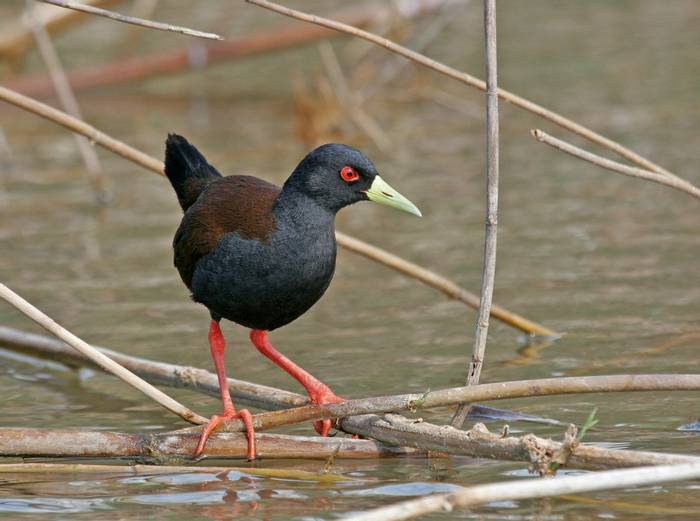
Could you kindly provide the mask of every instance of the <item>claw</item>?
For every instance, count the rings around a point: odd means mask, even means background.
[[[333,423],[330,419],[325,419],[323,420],[319,420],[314,422],[314,428],[319,435],[323,437],[328,437]]]
[[[327,386],[323,385],[323,386],[309,392],[309,397],[312,404],[319,405],[334,403],[341,403],[347,400],[336,395]],[[319,435],[323,437],[328,437],[331,429],[336,424],[336,420],[326,419],[314,421],[314,428]]]
[[[250,462],[256,458],[256,451],[255,434],[253,426],[251,413],[247,409],[243,409],[237,412],[235,410],[231,411],[226,411],[221,415],[214,415],[205,427],[200,436],[198,445],[193,455],[194,458],[198,458],[203,453],[206,443],[210,436],[219,425],[227,420],[236,419],[240,419],[245,424],[248,443],[247,458]]]

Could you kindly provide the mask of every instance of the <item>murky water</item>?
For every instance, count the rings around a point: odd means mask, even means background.
[[[519,334],[500,324],[492,325],[483,382],[565,375],[696,371],[700,331],[699,223],[698,203],[682,193],[608,173],[534,143],[527,130],[537,126],[569,139],[555,127],[503,105],[499,254],[495,302],[568,334],[545,350],[520,352]],[[0,123],[12,149],[12,167],[3,169],[0,187],[0,266],[2,280],[87,341],[146,357],[209,367],[206,311],[191,302],[171,263],[170,241],[181,213],[166,181],[106,152],[100,152],[113,200],[105,210],[97,212],[70,135],[40,119],[0,105]],[[609,135],[697,184],[700,143],[700,6],[694,1],[505,1],[499,2],[500,78],[502,85]],[[364,105],[391,142],[382,150],[348,117],[339,119],[340,139],[365,149],[389,181],[423,209],[423,220],[370,204],[357,205],[339,214],[338,228],[429,267],[476,291],[479,286],[483,227],[483,124],[480,94],[425,71],[407,67],[397,81],[385,85]],[[333,470],[354,480],[335,486],[243,475],[179,474],[170,476],[14,475],[0,477],[0,516],[27,519],[232,519],[323,519],[461,485],[527,476],[525,465],[457,460],[337,461]],[[474,312],[404,277],[347,252],[340,252],[336,277],[326,297],[300,320],[272,335],[279,348],[349,398],[460,385],[472,339]],[[159,157],[168,131],[184,133],[225,173],[251,173],[281,183],[307,149],[297,137],[292,85],[300,69],[311,75],[322,70],[316,46],[211,68],[196,74],[80,94],[86,118],[101,129]],[[174,429],[182,424],[120,383],[100,374],[85,378],[2,358],[0,363],[1,425],[144,431]],[[694,393],[646,393],[572,396],[502,402],[500,406],[580,424],[594,406],[599,408],[600,424],[586,438],[621,448],[700,453],[698,433],[675,431],[700,416]],[[700,501],[695,482],[548,500],[500,502],[435,518],[576,520],[581,519],[696,519]],[[426,51],[434,57],[481,75],[481,13],[478,1],[461,8]],[[59,50],[77,65],[109,60],[125,44],[123,27],[95,22],[58,40]],[[227,323],[229,375],[298,391],[297,385],[248,345],[246,330]],[[237,36],[261,25],[287,22],[249,7],[221,5],[180,19],[198,27]],[[354,89],[381,80],[373,68],[363,80],[351,67],[364,57],[365,45],[340,41],[334,44]],[[218,412],[219,404],[211,398],[176,390],[173,394],[201,413]],[[144,51],[187,44],[181,37],[148,33],[139,44]],[[35,327],[6,306],[1,306],[1,324],[35,331]],[[291,461],[257,465],[320,470],[322,463]],[[368,63],[385,66],[396,60],[373,50]],[[561,427],[535,426],[535,433],[561,438]],[[16,13],[23,2],[8,2],[0,8],[3,15]],[[447,420],[449,411],[426,414],[436,422]],[[533,425],[515,423],[513,430],[527,433]],[[160,17],[176,22],[174,13],[162,8]],[[330,3],[308,3],[309,8],[332,9]],[[424,19],[416,27],[419,33],[432,23]],[[311,433],[308,424],[291,432]],[[93,53],[80,52],[90,42]]]

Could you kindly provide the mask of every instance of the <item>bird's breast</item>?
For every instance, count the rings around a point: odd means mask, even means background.
[[[313,226],[303,230],[281,227],[265,241],[244,239],[236,234],[228,234],[222,238],[215,250],[199,261],[193,280],[192,291],[195,300],[204,304],[216,314],[246,326],[261,329],[274,329],[292,321],[302,315],[322,297],[329,285],[335,269],[336,247],[333,228],[323,230]]]

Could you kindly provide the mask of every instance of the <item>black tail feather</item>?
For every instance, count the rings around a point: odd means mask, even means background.
[[[202,190],[209,182],[222,176],[214,167],[209,164],[201,153],[182,136],[175,134],[169,134],[166,142],[165,165],[165,173],[176,193],[181,206],[184,212],[195,202]]]

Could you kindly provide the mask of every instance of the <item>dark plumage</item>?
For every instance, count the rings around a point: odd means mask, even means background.
[[[307,155],[294,170],[282,188],[251,176],[223,176],[183,137],[171,133],[166,142],[165,172],[185,213],[174,239],[174,263],[196,302],[204,304],[211,312],[210,344],[219,376],[224,375],[223,360],[224,342],[218,324],[222,317],[252,329],[251,338],[258,349],[307,387],[312,403],[326,403],[340,400],[327,387],[277,352],[268,342],[266,332],[287,324],[305,313],[326,291],[334,273],[336,254],[334,216],[341,208],[362,200],[374,200],[420,215],[415,206],[388,185],[378,176],[376,168],[360,151],[346,145],[334,144],[323,145]],[[224,418],[250,416],[246,411],[236,412],[223,386]],[[199,453],[203,449],[206,438],[222,418],[214,417],[200,440]],[[254,440],[251,426],[248,430],[249,447],[254,457]],[[316,429],[327,435],[331,422],[325,421]]]
[[[368,198],[361,190],[368,188],[377,173],[374,165],[359,151],[343,145],[326,145],[309,154],[300,164],[281,190],[275,185],[250,176],[221,176],[192,145],[180,136],[170,135],[166,145],[166,174],[173,184],[185,214],[174,240],[175,263],[194,300],[207,306],[215,318],[225,318],[252,329],[274,330],[300,317],[323,295],[333,277],[336,254],[334,227],[335,213],[344,206]],[[336,173],[347,164],[353,165],[363,177],[351,189]],[[193,173],[188,177],[183,171]]]

